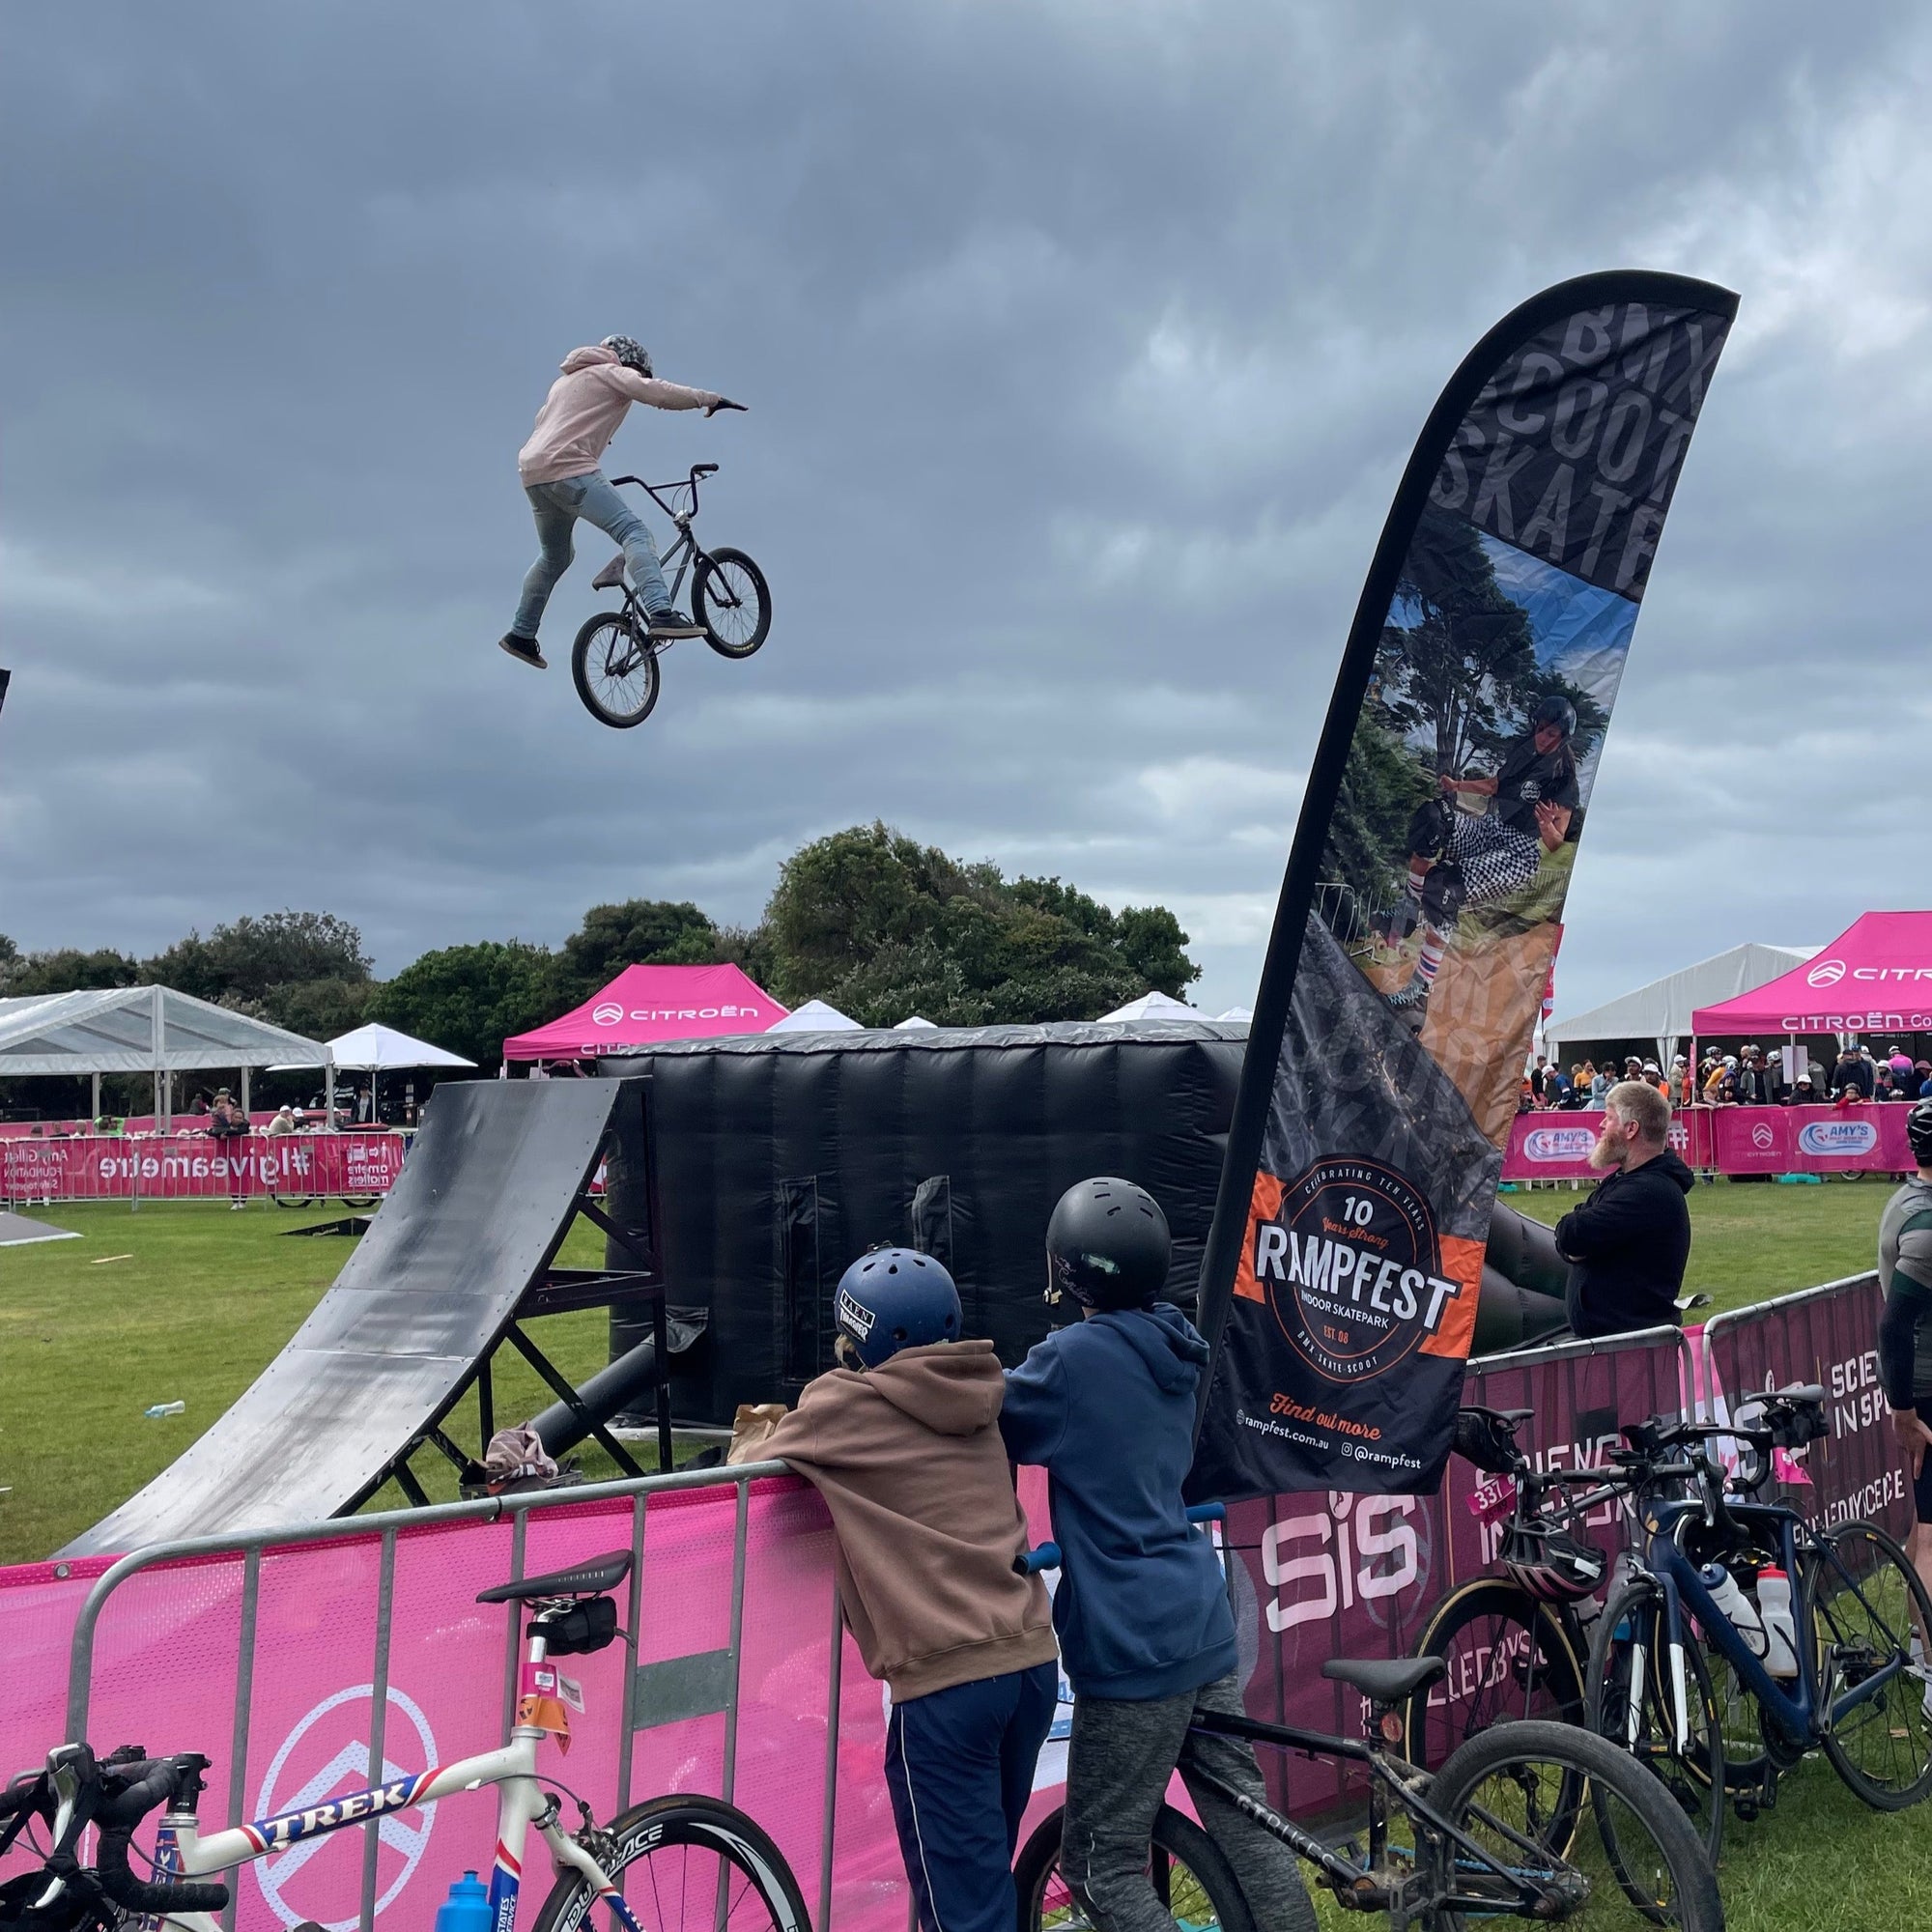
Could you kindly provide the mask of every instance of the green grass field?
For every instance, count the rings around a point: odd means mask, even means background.
[[[326,1217],[327,1210],[153,1204],[71,1207],[42,1215],[83,1238],[0,1251],[0,1563],[38,1560],[99,1517],[173,1460],[224,1410],[284,1344],[342,1264],[349,1248],[341,1239],[283,1239],[286,1231]],[[1721,1874],[1732,1932],[1882,1932],[1932,1920],[1932,1804],[1897,1817],[1869,1812],[1815,1759],[1786,1780],[1777,1810],[1752,1826],[1732,1825]],[[1831,1183],[1816,1187],[1701,1185],[1690,1198],[1695,1235],[1688,1286],[1712,1293],[1719,1307],[1739,1306],[1868,1267],[1887,1182]],[[532,1324],[542,1348],[576,1379],[605,1360],[606,1317],[598,1311]],[[532,1413],[550,1399],[534,1373],[507,1351],[497,1370],[497,1414],[505,1421]],[[1579,1198],[1566,1187],[1508,1197],[1523,1211],[1552,1222]],[[432,1494],[454,1495],[453,1472],[432,1454],[416,1460]],[[582,1264],[601,1260],[601,1236],[580,1230],[563,1259]],[[145,1406],[178,1399],[188,1405],[183,1416],[150,1422]],[[588,1474],[613,1473],[594,1445],[581,1457]],[[460,1435],[474,1435],[474,1409],[466,1411]],[[404,1499],[390,1489],[377,1504],[400,1507]]]

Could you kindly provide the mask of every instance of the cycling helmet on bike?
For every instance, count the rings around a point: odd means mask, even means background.
[[[1046,1239],[1049,1304],[1067,1296],[1084,1308],[1114,1309],[1144,1307],[1155,1301],[1167,1282],[1172,1238],[1164,1211],[1150,1193],[1129,1180],[1104,1177],[1080,1181],[1064,1193],[1051,1215]]]
[[[1512,1524],[1505,1530],[1498,1556],[1505,1571],[1528,1595],[1547,1603],[1573,1601],[1590,1594],[1603,1581],[1608,1564],[1601,1551],[1562,1529],[1535,1523]]]
[[[622,365],[635,371],[647,379],[654,377],[654,369],[648,350],[632,338],[624,335],[611,335],[603,338],[600,346],[614,353]]]
[[[1932,1099],[1925,1099],[1914,1105],[1907,1117],[1906,1127],[1908,1141],[1915,1159],[1921,1168],[1932,1166]]]
[[[1575,706],[1568,700],[1557,695],[1551,695],[1541,699],[1531,714],[1529,728],[1533,731],[1548,726],[1554,726],[1566,740],[1573,736],[1577,728],[1577,720]]]
[[[835,1323],[846,1353],[868,1369],[877,1368],[901,1350],[960,1339],[962,1324],[961,1303],[951,1273],[935,1259],[907,1248],[883,1247],[860,1257],[842,1274],[835,1295]]]

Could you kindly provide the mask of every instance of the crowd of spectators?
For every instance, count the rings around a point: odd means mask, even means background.
[[[1856,1040],[1844,1048],[1831,1068],[1807,1055],[1803,1074],[1787,1079],[1782,1053],[1747,1043],[1736,1054],[1704,1053],[1693,1070],[1686,1055],[1675,1055],[1667,1071],[1656,1061],[1629,1055],[1619,1067],[1613,1057],[1563,1065],[1540,1054],[1523,1079],[1519,1110],[1601,1111],[1609,1089],[1621,1080],[1638,1081],[1662,1093],[1673,1109],[1691,1106],[1835,1104],[1843,1109],[1862,1104],[1932,1098],[1932,1061],[1913,1058],[1898,1044],[1875,1055],[1869,1046]]]

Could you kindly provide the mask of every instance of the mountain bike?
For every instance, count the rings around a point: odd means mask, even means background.
[[[613,483],[641,487],[674,526],[677,536],[662,559],[674,604],[691,571],[692,612],[712,650],[734,661],[751,657],[770,635],[771,600],[765,578],[756,563],[743,552],[726,546],[708,551],[698,546],[693,530],[700,479],[717,473],[718,464],[697,464],[683,481],[653,486],[635,475],[618,476]],[[650,715],[660,693],[659,657],[673,639],[650,638],[647,618],[627,578],[621,553],[594,576],[593,588],[619,590],[623,599],[620,609],[600,611],[581,627],[571,651],[573,678],[581,699],[593,716],[613,728],[633,728]]]
[[[1694,1495],[1645,1501],[1639,1562],[1609,1602],[1599,1624],[1584,1675],[1590,1727],[1639,1755],[1668,1781],[1687,1812],[1702,1806],[1708,1836],[1715,1844],[1727,1805],[1747,1819],[1775,1804],[1778,1777],[1818,1747],[1852,1791],[1874,1809],[1897,1810],[1932,1796],[1932,1696],[1926,1664],[1932,1600],[1900,1547],[1875,1523],[1853,1520],[1823,1528],[1784,1503],[1750,1500],[1776,1474],[1774,1451],[1799,1449],[1828,1434],[1822,1386],[1792,1384],[1744,1405],[1729,1423],[1636,1424],[1624,1432],[1640,1449],[1687,1448],[1697,1474]],[[1789,1636],[1758,1606],[1774,1571],[1791,1597]],[[1735,1441],[1746,1451],[1731,1481],[1710,1452],[1718,1440]]]
[[[34,1817],[49,1825],[53,1839],[40,1870],[0,1888],[0,1919],[17,1919],[41,1932],[116,1927],[128,1914],[199,1932],[217,1932],[230,1889],[204,1877],[285,1851],[298,1843],[486,1784],[499,1787],[497,1834],[489,1890],[490,1922],[499,1932],[515,1927],[526,1835],[533,1826],[549,1849],[556,1876],[535,1919],[535,1932],[577,1932],[600,1902],[620,1932],[810,1932],[807,1912],[792,1873],[768,1835],[735,1807],[703,1796],[670,1795],[639,1804],[600,1825],[583,1803],[538,1770],[537,1749],[546,1735],[568,1736],[567,1705],[582,1708],[580,1691],[557,1670],[554,1658],[600,1651],[620,1637],[611,1592],[631,1571],[631,1553],[622,1551],[482,1591],[478,1604],[524,1603],[532,1610],[514,1725],[505,1747],[203,1836],[195,1814],[210,1759],[195,1752],[154,1758],[132,1745],[98,1761],[85,1744],[67,1744],[49,1754],[45,1770],[0,1795],[0,1853]],[[150,1881],[135,1876],[128,1856],[135,1826],[160,1808]],[[77,1861],[81,1833],[91,1823],[100,1833],[92,1868]],[[573,1833],[559,1823],[563,1796],[575,1803],[581,1821]]]
[[[1546,1721],[1502,1722],[1464,1742],[1434,1775],[1397,1755],[1408,1704],[1448,1667],[1440,1657],[1327,1661],[1321,1675],[1360,1691],[1367,1707],[1363,1737],[1356,1740],[1247,1718],[1201,1712],[1191,1729],[1358,1767],[1367,1778],[1366,1838],[1334,1846],[1196,1764],[1186,1773],[1190,1787],[1207,1789],[1315,1867],[1317,1879],[1346,1910],[1385,1912],[1393,1931],[1457,1932],[1477,1920],[1511,1916],[1596,1928],[1645,1923],[1714,1932],[1724,1924],[1716,1880],[1696,1835],[1660,1784],[1612,1745],[1579,1727]],[[1151,1833],[1148,1875],[1178,1926],[1236,1932],[1286,1932],[1286,1927],[1258,1928],[1233,1865],[1207,1831],[1164,1804]],[[1060,1872],[1063,1812],[1055,1811],[1030,1836],[1015,1865],[1020,1932],[1080,1932],[1092,1923],[1086,1902]],[[1582,1807],[1585,1788],[1614,1825],[1614,1838],[1588,1831]],[[1030,1571],[1053,1567],[1060,1553],[1050,1543],[1015,1560]],[[1218,1504],[1189,1512],[1197,1521],[1219,1514]],[[1391,1812],[1406,1822],[1403,1837],[1390,1833]]]

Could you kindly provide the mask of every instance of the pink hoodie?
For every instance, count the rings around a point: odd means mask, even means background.
[[[702,409],[722,400],[717,394],[641,376],[621,364],[613,351],[601,347],[583,347],[571,351],[536,417],[533,433],[518,454],[520,480],[527,486],[570,478],[595,470],[633,401],[667,410]]]

